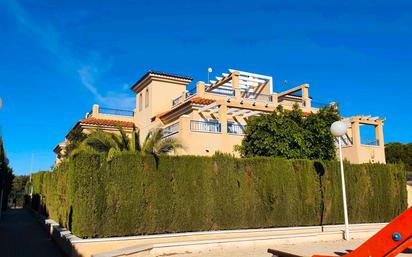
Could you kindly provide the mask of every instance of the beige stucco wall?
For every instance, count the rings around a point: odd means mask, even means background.
[[[170,81],[156,80],[151,80],[147,85],[143,86],[140,90],[136,92],[136,108],[134,120],[136,124],[140,131],[141,141],[143,141],[149,131],[155,127],[162,125],[159,121],[152,122],[152,118],[157,115],[166,111],[172,109],[172,100],[180,95],[184,94],[186,88],[185,84],[169,82]],[[150,103],[146,104],[146,89],[148,89],[149,95],[149,102]],[[142,94],[142,110],[139,109],[139,104],[140,94]]]

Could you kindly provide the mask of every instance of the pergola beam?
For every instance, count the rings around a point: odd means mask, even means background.
[[[210,111],[210,109],[214,109],[213,108],[218,106],[219,105],[215,102],[213,103],[212,103],[203,107],[198,110],[199,113],[202,112]]]
[[[280,93],[278,93],[278,97],[280,97],[292,94],[293,93],[303,90],[304,86],[305,87],[307,86],[303,84],[303,85],[298,86],[294,88],[284,91]]]

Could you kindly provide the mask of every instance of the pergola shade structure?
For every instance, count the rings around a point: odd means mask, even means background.
[[[234,96],[237,89],[243,98],[248,99],[260,100],[270,102],[271,100],[272,89],[273,83],[272,77],[264,75],[230,69],[229,70],[230,73],[224,73],[220,76],[216,76],[216,80],[210,80],[211,84],[207,84],[207,92],[225,95],[230,96]],[[266,87],[269,89],[266,93],[262,93],[262,89]],[[234,81],[234,76],[237,76],[236,81]]]
[[[227,116],[249,118],[247,117],[257,116],[264,113],[265,112],[259,111],[246,109],[240,108],[228,108],[225,114]],[[198,112],[200,113],[204,113],[211,114],[219,112],[220,107],[218,103],[215,102],[208,105],[199,108]]]

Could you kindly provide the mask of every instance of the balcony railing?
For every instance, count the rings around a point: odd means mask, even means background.
[[[134,111],[118,109],[106,108],[100,107],[99,109],[99,113],[104,114],[116,115],[121,116],[126,116],[133,117],[134,115]]]
[[[181,96],[178,97],[172,100],[172,106],[175,106],[180,103],[183,102],[183,97]]]
[[[192,97],[196,94],[196,87],[194,88],[190,89],[192,90],[187,91],[185,95],[186,99],[188,99]]]
[[[196,132],[202,132],[217,133],[221,133],[221,124],[217,122],[199,121],[191,120],[190,125],[190,130]]]
[[[378,139],[368,138],[361,138],[361,143],[362,145],[373,146],[379,146],[379,141]]]
[[[227,126],[227,132],[228,134],[243,135],[244,133],[244,126],[239,124],[233,123],[228,123]]]
[[[169,126],[168,126],[163,129],[163,138],[168,137],[179,132],[179,122],[173,124]]]
[[[258,101],[268,102],[272,102],[272,97],[273,96],[264,94],[249,92],[247,93],[246,94],[246,98],[251,99]]]
[[[192,88],[191,90],[187,91],[184,95],[184,96],[182,95],[174,99],[172,99],[172,107],[173,107],[179,104],[192,97],[196,94],[196,88]]]
[[[331,104],[321,103],[322,102],[311,101],[311,106],[312,108],[316,108],[320,109],[328,106]]]
[[[221,88],[215,88],[209,91],[206,91],[207,93],[216,94],[227,96],[234,96],[235,94],[235,90],[231,89]]]

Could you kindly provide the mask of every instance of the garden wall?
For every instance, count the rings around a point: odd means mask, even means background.
[[[81,154],[62,163],[55,171],[34,174],[34,192],[41,201],[36,207],[80,237],[105,237],[192,231],[315,225],[343,223],[342,200],[338,162],[322,162],[303,160],[289,160],[270,158],[245,158],[241,159],[220,155],[212,157],[177,156],[163,156],[156,160],[150,156],[143,157],[135,154],[124,153],[107,162],[104,156],[93,154]],[[372,222],[387,222],[405,209],[407,205],[406,176],[401,166],[376,164],[353,165],[345,163],[346,172],[349,218],[351,223]]]

